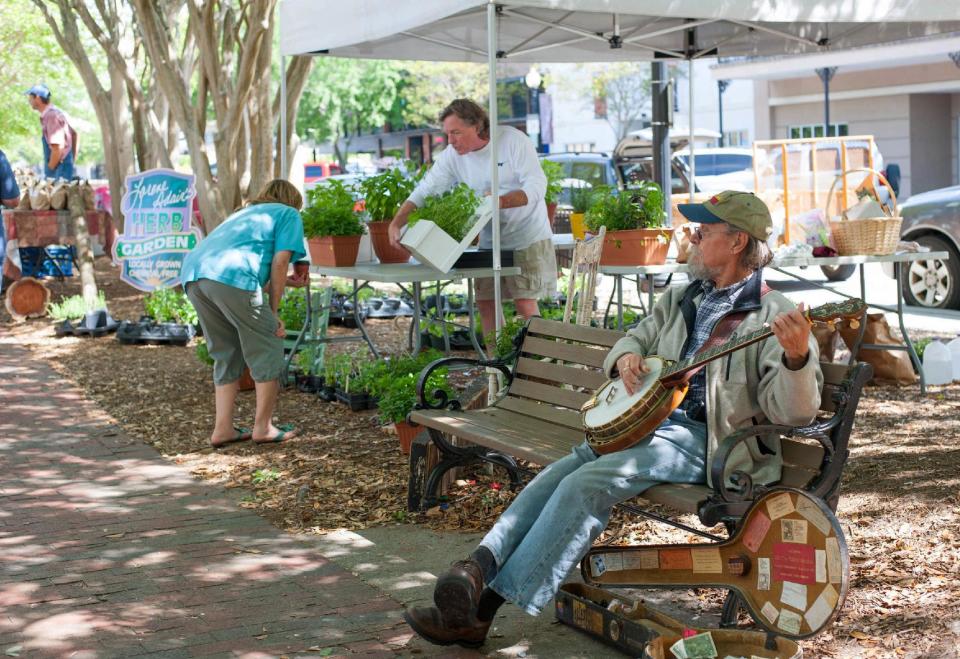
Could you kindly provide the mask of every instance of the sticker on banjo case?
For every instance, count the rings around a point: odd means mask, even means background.
[[[690,549],[662,549],[659,556],[660,568],[666,570],[690,570],[692,567],[692,561]]]

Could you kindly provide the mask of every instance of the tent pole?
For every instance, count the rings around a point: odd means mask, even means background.
[[[666,63],[661,60],[655,60],[651,65],[652,99],[652,129],[654,180],[660,185],[663,193],[665,224],[669,226],[672,222],[672,204],[671,200],[672,186],[671,155],[668,134],[669,129],[670,97],[670,88]]]
[[[688,117],[689,129],[689,155],[688,159],[689,167],[689,202],[694,203],[695,179],[695,141],[694,112],[694,60],[688,57],[688,93],[689,97],[688,101],[689,107]]]
[[[490,192],[493,203],[492,230],[492,262],[494,273],[495,324],[498,334],[503,322],[501,303],[501,285],[500,274],[501,270],[500,237],[499,181],[497,162],[497,128],[498,116],[496,79],[497,68],[496,4],[491,0],[487,6],[488,54],[488,73],[489,95],[488,112],[490,124],[490,177],[491,185]]]
[[[280,178],[288,179],[287,162],[287,129],[286,122],[287,110],[286,75],[286,56],[282,54],[281,58],[280,95],[281,93],[280,112]]]

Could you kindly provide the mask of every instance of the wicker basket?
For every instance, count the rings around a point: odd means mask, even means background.
[[[856,168],[844,172],[835,178],[826,199],[825,217],[829,217],[830,200],[837,183],[845,174],[862,171],[877,175],[879,179],[888,189],[893,206],[893,217],[876,217],[851,220],[830,220],[831,232],[838,254],[842,256],[853,255],[888,255],[894,252],[899,241],[902,218],[898,216],[898,207],[895,193],[885,177],[880,173],[868,168]]]

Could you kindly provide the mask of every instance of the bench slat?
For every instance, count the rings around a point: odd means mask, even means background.
[[[527,336],[524,341],[522,352],[538,356],[555,358],[567,362],[581,364],[597,368],[602,368],[604,359],[610,350],[595,348],[590,348],[580,345],[563,343],[552,340]]]
[[[582,420],[579,413],[565,408],[559,408],[545,403],[541,403],[519,398],[505,397],[496,403],[496,407],[516,412],[521,414],[561,425],[582,432],[583,428]]]
[[[610,348],[621,338],[626,334],[623,332],[549,320],[535,317],[529,322],[528,333],[561,338]]]
[[[544,422],[540,423],[516,413],[512,418],[503,416],[511,413],[503,410],[495,417],[488,413],[493,407],[468,413],[439,410],[422,410],[413,412],[410,418],[421,424],[459,437],[467,441],[542,465],[549,464],[567,455],[573,446],[583,441],[582,431],[578,432]]]
[[[651,487],[639,496],[655,503],[666,505],[683,512],[697,514],[699,503],[705,500],[713,493],[712,489],[704,485],[692,484],[662,484]]]
[[[555,363],[542,361],[525,357],[521,357],[518,361],[516,373],[524,375],[528,375],[553,381],[558,383],[582,387],[594,391],[604,384],[606,379],[602,372],[595,370],[589,370],[564,366]]]
[[[509,387],[508,396],[527,398],[579,411],[583,404],[590,398],[592,394],[583,393],[560,389],[556,387],[516,378]]]

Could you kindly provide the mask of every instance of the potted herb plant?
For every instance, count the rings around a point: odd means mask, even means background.
[[[302,212],[304,232],[307,237],[313,264],[323,266],[347,267],[355,264],[364,227],[357,209],[357,203],[351,191],[339,181],[331,181],[316,186],[308,192],[308,207]]]
[[[415,210],[408,219],[408,228],[401,242],[422,262],[444,272],[448,271],[467,248],[482,226],[479,221],[482,216],[487,221],[492,215],[492,199],[488,198],[482,202],[467,184],[461,183],[442,194],[427,197],[422,207]]]
[[[555,215],[560,196],[563,190],[562,181],[564,177],[562,164],[548,159],[541,159],[540,162],[542,169],[547,179],[547,186],[544,200],[547,208],[548,218],[552,229],[554,223]]]
[[[410,253],[402,247],[393,247],[390,243],[388,233],[389,224],[399,208],[412,192],[417,182],[422,176],[423,168],[413,177],[396,168],[390,170],[364,180],[359,184],[365,200],[365,209],[370,219],[367,225],[374,251],[380,263],[406,263],[410,257]]]
[[[571,231],[575,239],[583,240],[585,238],[586,226],[584,222],[584,217],[586,212],[589,208],[594,197],[600,190],[597,188],[588,187],[583,181],[581,186],[571,188],[571,203],[572,209],[570,219]]]
[[[585,215],[585,222],[588,229],[594,233],[602,227],[607,229],[600,261],[601,265],[638,265],[664,263],[674,229],[663,226],[664,213],[662,204],[663,198],[660,188],[656,183],[644,181],[638,187],[615,194],[611,192],[595,198]]]
[[[461,183],[442,194],[427,197],[422,208],[417,209],[409,216],[408,225],[412,228],[419,220],[428,219],[457,242],[463,240],[470,228],[480,201],[475,192],[465,183]]]
[[[417,384],[419,377],[419,373],[409,373],[402,376],[396,377],[393,382],[381,397],[379,407],[381,420],[385,423],[393,422],[396,429],[402,453],[409,453],[412,442],[419,430],[417,426],[410,424],[406,419],[418,401],[417,394]],[[431,393],[436,390],[444,390],[448,396],[452,396],[453,392],[448,384],[446,369],[438,369],[428,379],[425,390]]]

